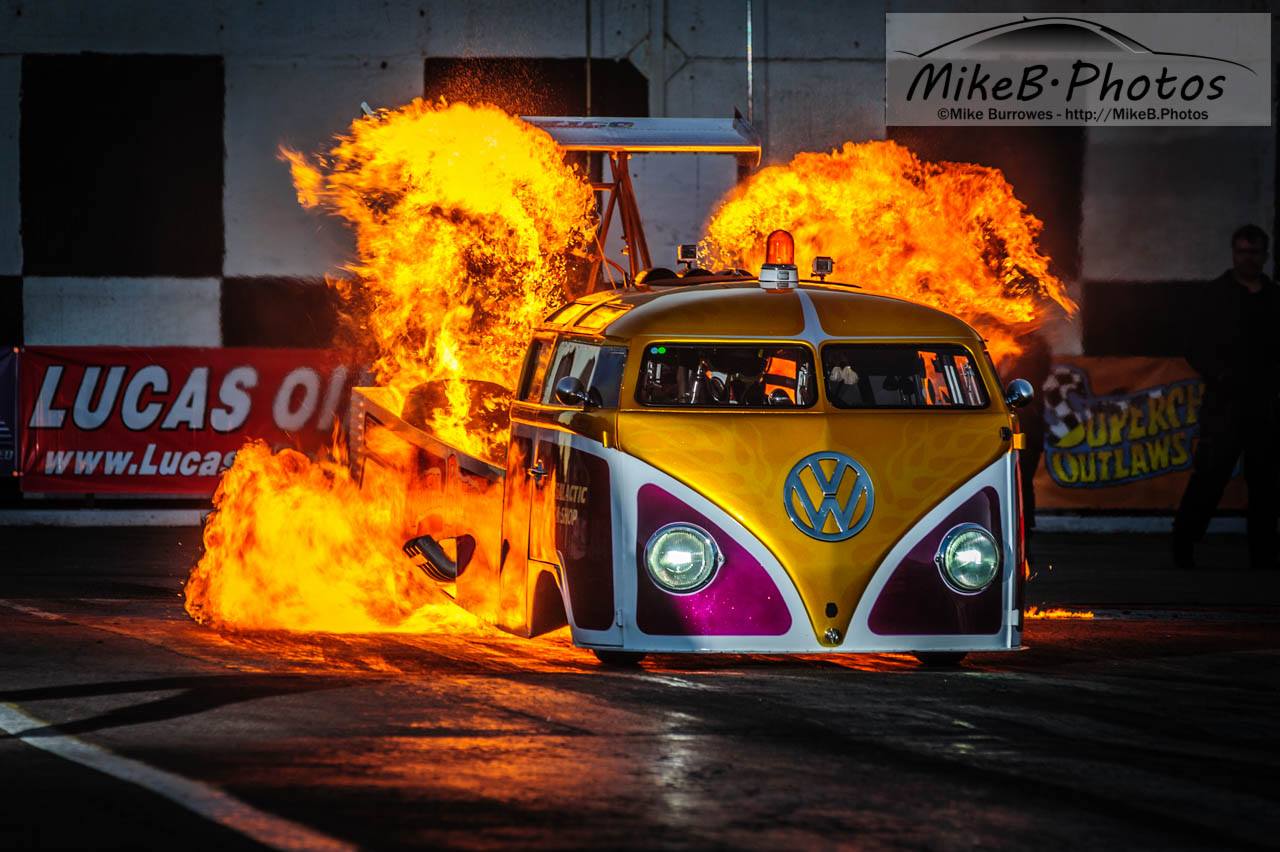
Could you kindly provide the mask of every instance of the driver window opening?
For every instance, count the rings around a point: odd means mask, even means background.
[[[605,346],[568,340],[559,343],[553,360],[548,344],[546,357],[539,362],[543,371],[548,374],[540,390],[543,404],[560,405],[555,396],[555,386],[563,377],[570,376],[576,378],[589,393],[594,407],[617,408],[627,351],[625,347]]]
[[[555,393],[556,384],[568,375],[578,379],[583,388],[589,388],[599,350],[598,346],[570,341],[560,342],[556,352],[553,371],[544,386],[542,403],[547,404],[556,404]]]

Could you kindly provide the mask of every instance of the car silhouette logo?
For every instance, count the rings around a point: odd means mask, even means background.
[[[826,451],[811,454],[800,460],[788,473],[784,488],[784,506],[788,515],[797,528],[812,538],[829,542],[843,541],[859,533],[869,523],[874,507],[874,488],[869,474],[858,462],[840,452]]]
[[[1247,65],[1227,58],[1201,54],[1155,50],[1123,32],[1093,20],[1064,16],[1022,17],[1018,20],[974,31],[918,52],[899,50],[894,52],[917,58],[964,59],[979,54],[998,56],[1048,57],[1056,54],[1077,56],[1110,54],[1140,57],[1165,57],[1222,63],[1238,67],[1256,76],[1258,72]]]

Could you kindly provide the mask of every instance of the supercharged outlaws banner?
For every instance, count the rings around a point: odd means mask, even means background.
[[[309,451],[326,445],[344,399],[349,371],[338,353],[322,350],[239,348],[26,347],[21,354],[19,372],[22,491],[29,492],[119,493],[212,495],[221,472],[231,465],[236,450],[252,437]]]
[[[1176,509],[1186,485],[1199,432],[1199,411],[1205,389],[1202,380],[1184,360],[1176,358],[1110,357],[1059,357],[1042,389],[1046,426],[1044,455],[1034,481],[1039,509],[1151,510],[1171,513]],[[1243,509],[1246,494],[1242,477],[1235,476],[1225,492],[1219,509]]]

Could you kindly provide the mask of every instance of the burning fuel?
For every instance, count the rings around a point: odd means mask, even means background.
[[[373,365],[376,381],[431,413],[430,427],[444,440],[474,455],[502,458],[506,437],[504,396],[514,383],[531,327],[565,299],[572,256],[593,236],[591,189],[545,133],[491,106],[433,105],[416,100],[402,108],[359,119],[326,155],[313,158],[285,150],[301,204],[343,217],[355,230],[358,258],[330,281],[344,299],[349,341]],[[404,494],[387,484],[353,481],[340,446],[316,462],[288,449],[274,454],[261,443],[244,447],[221,482],[204,533],[205,553],[186,585],[186,609],[196,620],[219,627],[345,632],[422,629],[475,623],[414,570],[401,553]]]
[[[570,296],[572,272],[596,232],[592,190],[545,132],[489,106],[435,105],[416,100],[405,107],[360,118],[326,154],[311,157],[284,149],[301,204],[345,219],[355,233],[357,257],[329,282],[344,299],[348,343],[406,409],[416,405],[427,428],[460,451],[501,463],[506,450],[506,405],[533,326]],[[766,233],[778,227],[793,231],[798,256],[832,255],[840,278],[956,313],[988,333],[994,355],[1016,352],[1016,331],[1042,321],[1046,304],[1075,309],[1035,241],[1041,224],[1019,203],[999,172],[967,164],[927,164],[893,143],[848,144],[831,154],[801,154],[789,164],[764,170],[724,201],[710,223],[706,244],[721,265],[758,267]],[[403,484],[413,460],[395,458],[395,447],[382,448],[379,459],[405,475],[355,482],[337,442],[328,456],[317,460],[257,443],[242,448],[220,484],[204,534],[205,553],[186,584],[186,610],[202,623],[224,628],[349,632],[475,628],[477,623],[413,568],[399,550],[407,534]]]
[[[238,450],[235,464],[224,476],[214,497],[214,511],[204,528],[204,555],[186,583],[187,610],[197,621],[220,628],[345,632],[412,631],[443,624],[472,626],[475,622],[424,578],[407,570],[398,554],[401,496],[390,489],[361,491],[341,458],[314,461],[289,448],[273,454],[265,444],[255,441]]]
[[[1084,610],[1071,610],[1063,608],[1053,608],[1041,609],[1035,606],[1028,606],[1024,612],[1024,618],[1029,619],[1092,619],[1096,616],[1092,611]]]
[[[726,199],[712,216],[704,246],[718,265],[756,269],[764,259],[765,236],[775,228],[787,229],[795,238],[797,259],[828,255],[835,260],[835,279],[859,284],[868,290],[915,301],[958,315],[983,333],[994,358],[1018,353],[1017,335],[1041,324],[1051,303],[1070,313],[1076,308],[1036,241],[1043,224],[1027,211],[999,170],[966,163],[929,163],[894,142],[849,143],[829,153],[799,153],[790,163],[762,169]]]
[[[331,277],[348,307],[355,340],[370,349],[376,381],[404,397],[417,388],[430,388],[433,431],[443,440],[474,455],[501,459],[506,439],[502,390],[512,388],[532,327],[567,298],[569,265],[594,236],[591,185],[567,163],[548,134],[492,106],[434,105],[418,99],[401,108],[358,119],[327,155],[312,158],[284,149],[301,204],[340,216],[354,228],[358,258],[345,268],[351,277]]]

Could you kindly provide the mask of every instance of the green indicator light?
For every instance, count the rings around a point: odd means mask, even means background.
[[[667,350],[665,346],[661,347],[658,347],[657,351],[659,355],[660,354],[666,354]]]

